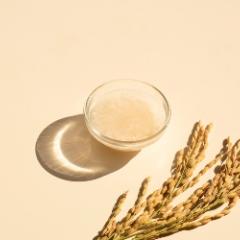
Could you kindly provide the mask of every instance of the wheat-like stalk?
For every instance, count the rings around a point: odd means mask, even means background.
[[[111,214],[103,228],[94,239],[99,240],[152,240],[172,234],[182,230],[193,229],[207,224],[228,214],[235,205],[239,198],[240,194],[240,139],[233,145],[229,138],[225,139],[221,150],[215,157],[204,166],[202,170],[197,173],[193,176],[198,163],[204,160],[206,151],[208,144],[208,136],[212,126],[211,124],[204,127],[200,121],[195,125],[189,138],[187,146],[183,149],[177,152],[171,170],[171,176],[163,183],[164,184],[146,197],[146,194],[150,179],[146,178],[142,183],[136,200],[133,206],[122,219],[117,220],[117,216],[126,197],[127,193],[121,195],[114,206]],[[173,200],[188,189],[194,187],[205,173],[214,168],[214,176],[199,187],[185,200],[177,204],[173,205]],[[220,207],[224,208],[217,213],[213,213],[213,210],[219,209]]]

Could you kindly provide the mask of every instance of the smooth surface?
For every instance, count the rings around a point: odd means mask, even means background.
[[[239,31],[240,17],[240,2],[236,0],[222,1],[217,0],[199,1],[143,1],[139,0],[105,1],[57,1],[53,0],[33,1],[10,1],[0,1],[0,58],[1,162],[0,187],[1,191],[0,210],[0,239],[9,240],[21,239],[30,240],[52,239],[57,240],[79,239],[84,240],[92,239],[105,221],[117,196],[125,190],[130,190],[126,208],[132,204],[140,183],[145,176],[152,176],[152,187],[157,187],[169,174],[169,170],[175,151],[184,145],[194,122],[200,119],[205,122],[213,121],[215,127],[211,135],[208,156],[213,156],[218,150],[224,137],[230,135],[235,139],[240,136],[239,92],[240,86],[240,35]],[[39,163],[35,155],[35,143],[41,131],[47,126],[58,119],[82,113],[83,102],[93,88],[103,82],[115,78],[132,78],[148,81],[158,86],[168,96],[173,112],[172,119],[168,129],[157,143],[141,152],[128,162],[124,167],[113,173],[91,181],[80,182],[63,180],[48,173]],[[164,239],[170,240],[231,239],[239,239],[239,221],[240,203],[229,216],[198,229],[170,236]]]

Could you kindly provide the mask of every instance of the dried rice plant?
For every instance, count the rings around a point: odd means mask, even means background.
[[[129,209],[125,217],[121,219],[116,219],[128,194],[126,193],[122,194],[116,202],[109,218],[103,228],[94,239],[97,240],[153,240],[184,230],[197,228],[222,217],[228,214],[235,205],[239,198],[240,194],[240,139],[233,145],[229,138],[225,139],[221,150],[202,170],[195,174],[196,166],[205,159],[205,154],[208,144],[208,136],[212,126],[208,124],[205,128],[199,121],[195,125],[189,138],[187,146],[183,149],[177,152],[171,171],[171,176],[165,181],[161,187],[150,194],[146,196],[147,189],[150,179],[146,178],[142,183],[136,200],[132,208]],[[205,182],[202,186],[198,188],[184,201],[174,205],[173,200],[188,189],[194,187],[205,173],[211,169],[214,169],[214,177]]]

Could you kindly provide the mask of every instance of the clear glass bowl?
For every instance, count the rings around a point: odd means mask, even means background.
[[[99,86],[94,90],[91,93],[87,99],[84,108],[84,113],[86,125],[89,131],[93,137],[103,144],[111,148],[124,151],[135,151],[139,150],[148,145],[156,141],[161,135],[168,125],[170,118],[171,114],[170,107],[168,101],[164,95],[159,89],[152,85],[148,83],[142,81],[136,80],[124,79],[122,80],[113,80],[105,83]],[[100,130],[93,122],[91,118],[91,112],[95,104],[105,96],[110,93],[114,95],[114,91],[130,91],[137,96],[141,95],[151,99],[157,107],[157,114],[162,117],[161,124],[155,133],[151,135],[144,138],[128,141],[130,140],[121,140],[110,137],[105,133]],[[114,114],[114,112],[109,112],[109,114]]]

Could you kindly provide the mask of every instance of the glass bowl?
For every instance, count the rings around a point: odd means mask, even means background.
[[[84,113],[86,125],[89,131],[94,138],[103,144],[111,148],[124,151],[137,151],[154,142],[159,138],[168,125],[171,114],[170,107],[168,101],[164,95],[159,89],[152,85],[143,81],[127,79],[121,80],[114,80],[104,83],[93,90],[87,99],[84,108]],[[139,134],[151,128],[147,124],[153,117],[156,124],[150,129],[146,135],[141,135]],[[102,119],[104,119],[105,126],[100,128]],[[101,106],[100,103],[104,100],[106,104]],[[100,115],[96,115],[96,111],[104,114]],[[121,135],[113,135],[114,131]],[[120,126],[118,130],[113,128],[117,126]],[[106,116],[108,119],[107,125],[105,120]],[[135,133],[131,137],[131,131]],[[113,122],[117,120],[117,125]],[[124,119],[120,119],[123,115]],[[127,137],[128,131],[130,135]],[[120,117],[118,119],[118,113]],[[121,138],[118,136],[122,135]]]

